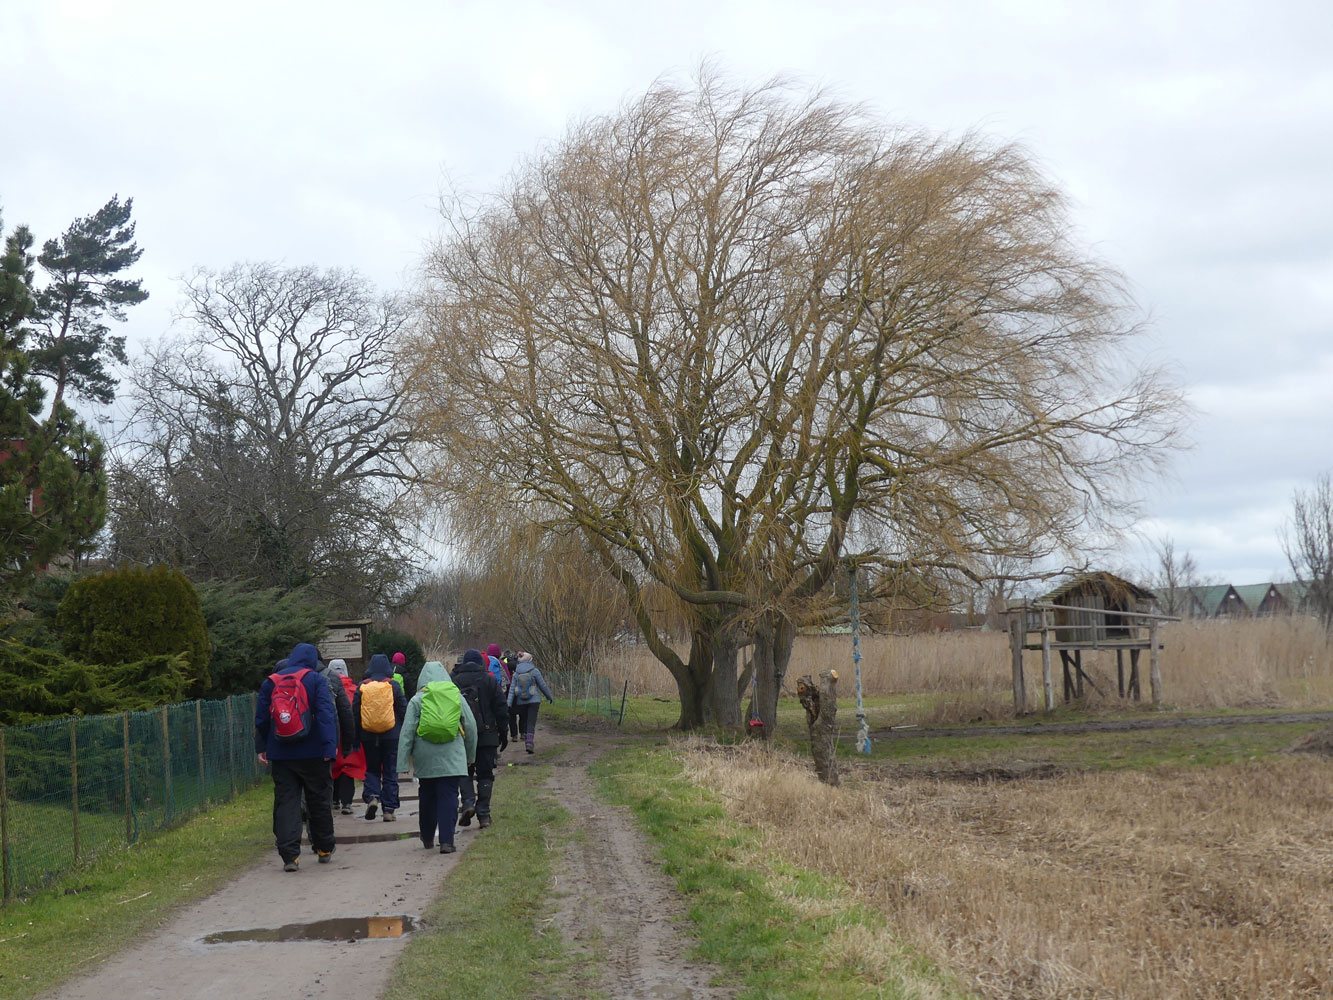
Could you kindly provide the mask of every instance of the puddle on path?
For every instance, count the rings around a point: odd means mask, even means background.
[[[307,923],[293,923],[274,928],[257,928],[217,932],[203,937],[205,944],[245,942],[340,941],[398,938],[411,933],[415,927],[415,918],[408,916],[379,916],[335,918]]]

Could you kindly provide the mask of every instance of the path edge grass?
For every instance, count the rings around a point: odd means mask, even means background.
[[[569,815],[543,787],[551,772],[549,764],[498,768],[492,806],[494,823],[486,832],[478,832],[443,882],[436,898],[423,913],[421,925],[397,961],[381,1000],[513,1000],[517,997],[594,997],[595,968],[574,959],[554,924],[553,881],[564,843],[571,837]],[[438,854],[421,850],[424,865],[438,860]]]
[[[172,917],[182,906],[210,894],[273,847],[267,828],[272,804],[271,789],[263,785],[127,848],[109,852],[61,877],[49,887],[0,907],[0,1000],[22,1000],[41,995],[136,942]]]
[[[669,746],[632,746],[609,752],[590,768],[600,794],[611,803],[630,808],[659,851],[664,868],[686,900],[697,941],[696,955],[721,967],[732,982],[739,985],[738,999],[793,1000],[889,1000],[924,996],[962,1000],[970,995],[946,972],[894,937],[881,916],[852,899],[848,891],[831,879],[764,854],[759,833],[730,821],[713,793],[690,782]],[[834,942],[855,936],[887,946],[894,956],[887,974],[881,956],[860,963],[834,947]]]

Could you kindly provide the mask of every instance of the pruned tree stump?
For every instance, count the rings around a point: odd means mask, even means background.
[[[797,683],[798,698],[805,709],[813,759],[817,776],[821,782],[835,786],[840,785],[835,753],[836,721],[837,706],[836,685],[838,677],[836,670],[823,670],[820,675],[818,686],[810,675],[802,676]]]

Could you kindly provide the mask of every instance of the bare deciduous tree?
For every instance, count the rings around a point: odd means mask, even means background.
[[[244,264],[219,273],[199,269],[185,281],[185,319],[192,332],[149,351],[133,371],[133,444],[123,447],[113,474],[110,556],[135,561],[171,561],[206,578],[242,578],[263,586],[292,587],[311,584],[342,613],[363,612],[393,600],[412,576],[412,548],[405,534],[400,503],[413,474],[405,452],[411,437],[399,418],[400,396],[392,377],[392,346],[412,317],[409,307],[396,296],[379,296],[354,272]]]
[[[661,83],[614,115],[576,124],[558,147],[522,165],[509,188],[470,212],[455,210],[427,266],[433,294],[426,331],[410,346],[412,414],[441,494],[457,509],[476,505],[478,475],[521,516],[554,530],[574,529],[622,588],[644,637],[678,683],[684,727],[739,721],[735,649],[753,641],[761,714],[770,725],[797,628],[823,615],[828,583],[849,557],[877,569],[881,580],[975,573],[977,557],[1039,558],[1077,545],[1087,527],[1113,524],[1129,509],[1122,486],[1153,467],[1173,437],[1180,397],[1161,372],[1129,365],[1121,348],[1136,322],[1114,274],[1090,259],[1070,237],[1062,200],[1019,149],[886,127],[821,94],[799,97],[781,84],[737,91],[705,72],[694,90]],[[690,651],[682,657],[664,639],[662,621],[684,608],[690,621]]]
[[[1307,588],[1304,600],[1311,611],[1320,618],[1326,629],[1333,631],[1333,479],[1326,473],[1317,478],[1313,486],[1308,489],[1297,489],[1293,495],[1291,517],[1283,532],[1282,543],[1293,573],[1298,581]]]

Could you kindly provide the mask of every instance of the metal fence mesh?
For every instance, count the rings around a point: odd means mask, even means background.
[[[612,679],[604,675],[590,672],[554,670],[542,673],[556,698],[570,700],[577,709],[586,713],[599,715],[614,720],[619,720],[621,709],[621,696],[618,690],[613,691]]]
[[[3,861],[3,900],[33,892],[89,858],[126,846],[257,783],[261,774],[253,749],[254,695],[240,695],[221,701],[194,701],[145,712],[63,719],[21,727],[0,728],[0,857]]]

